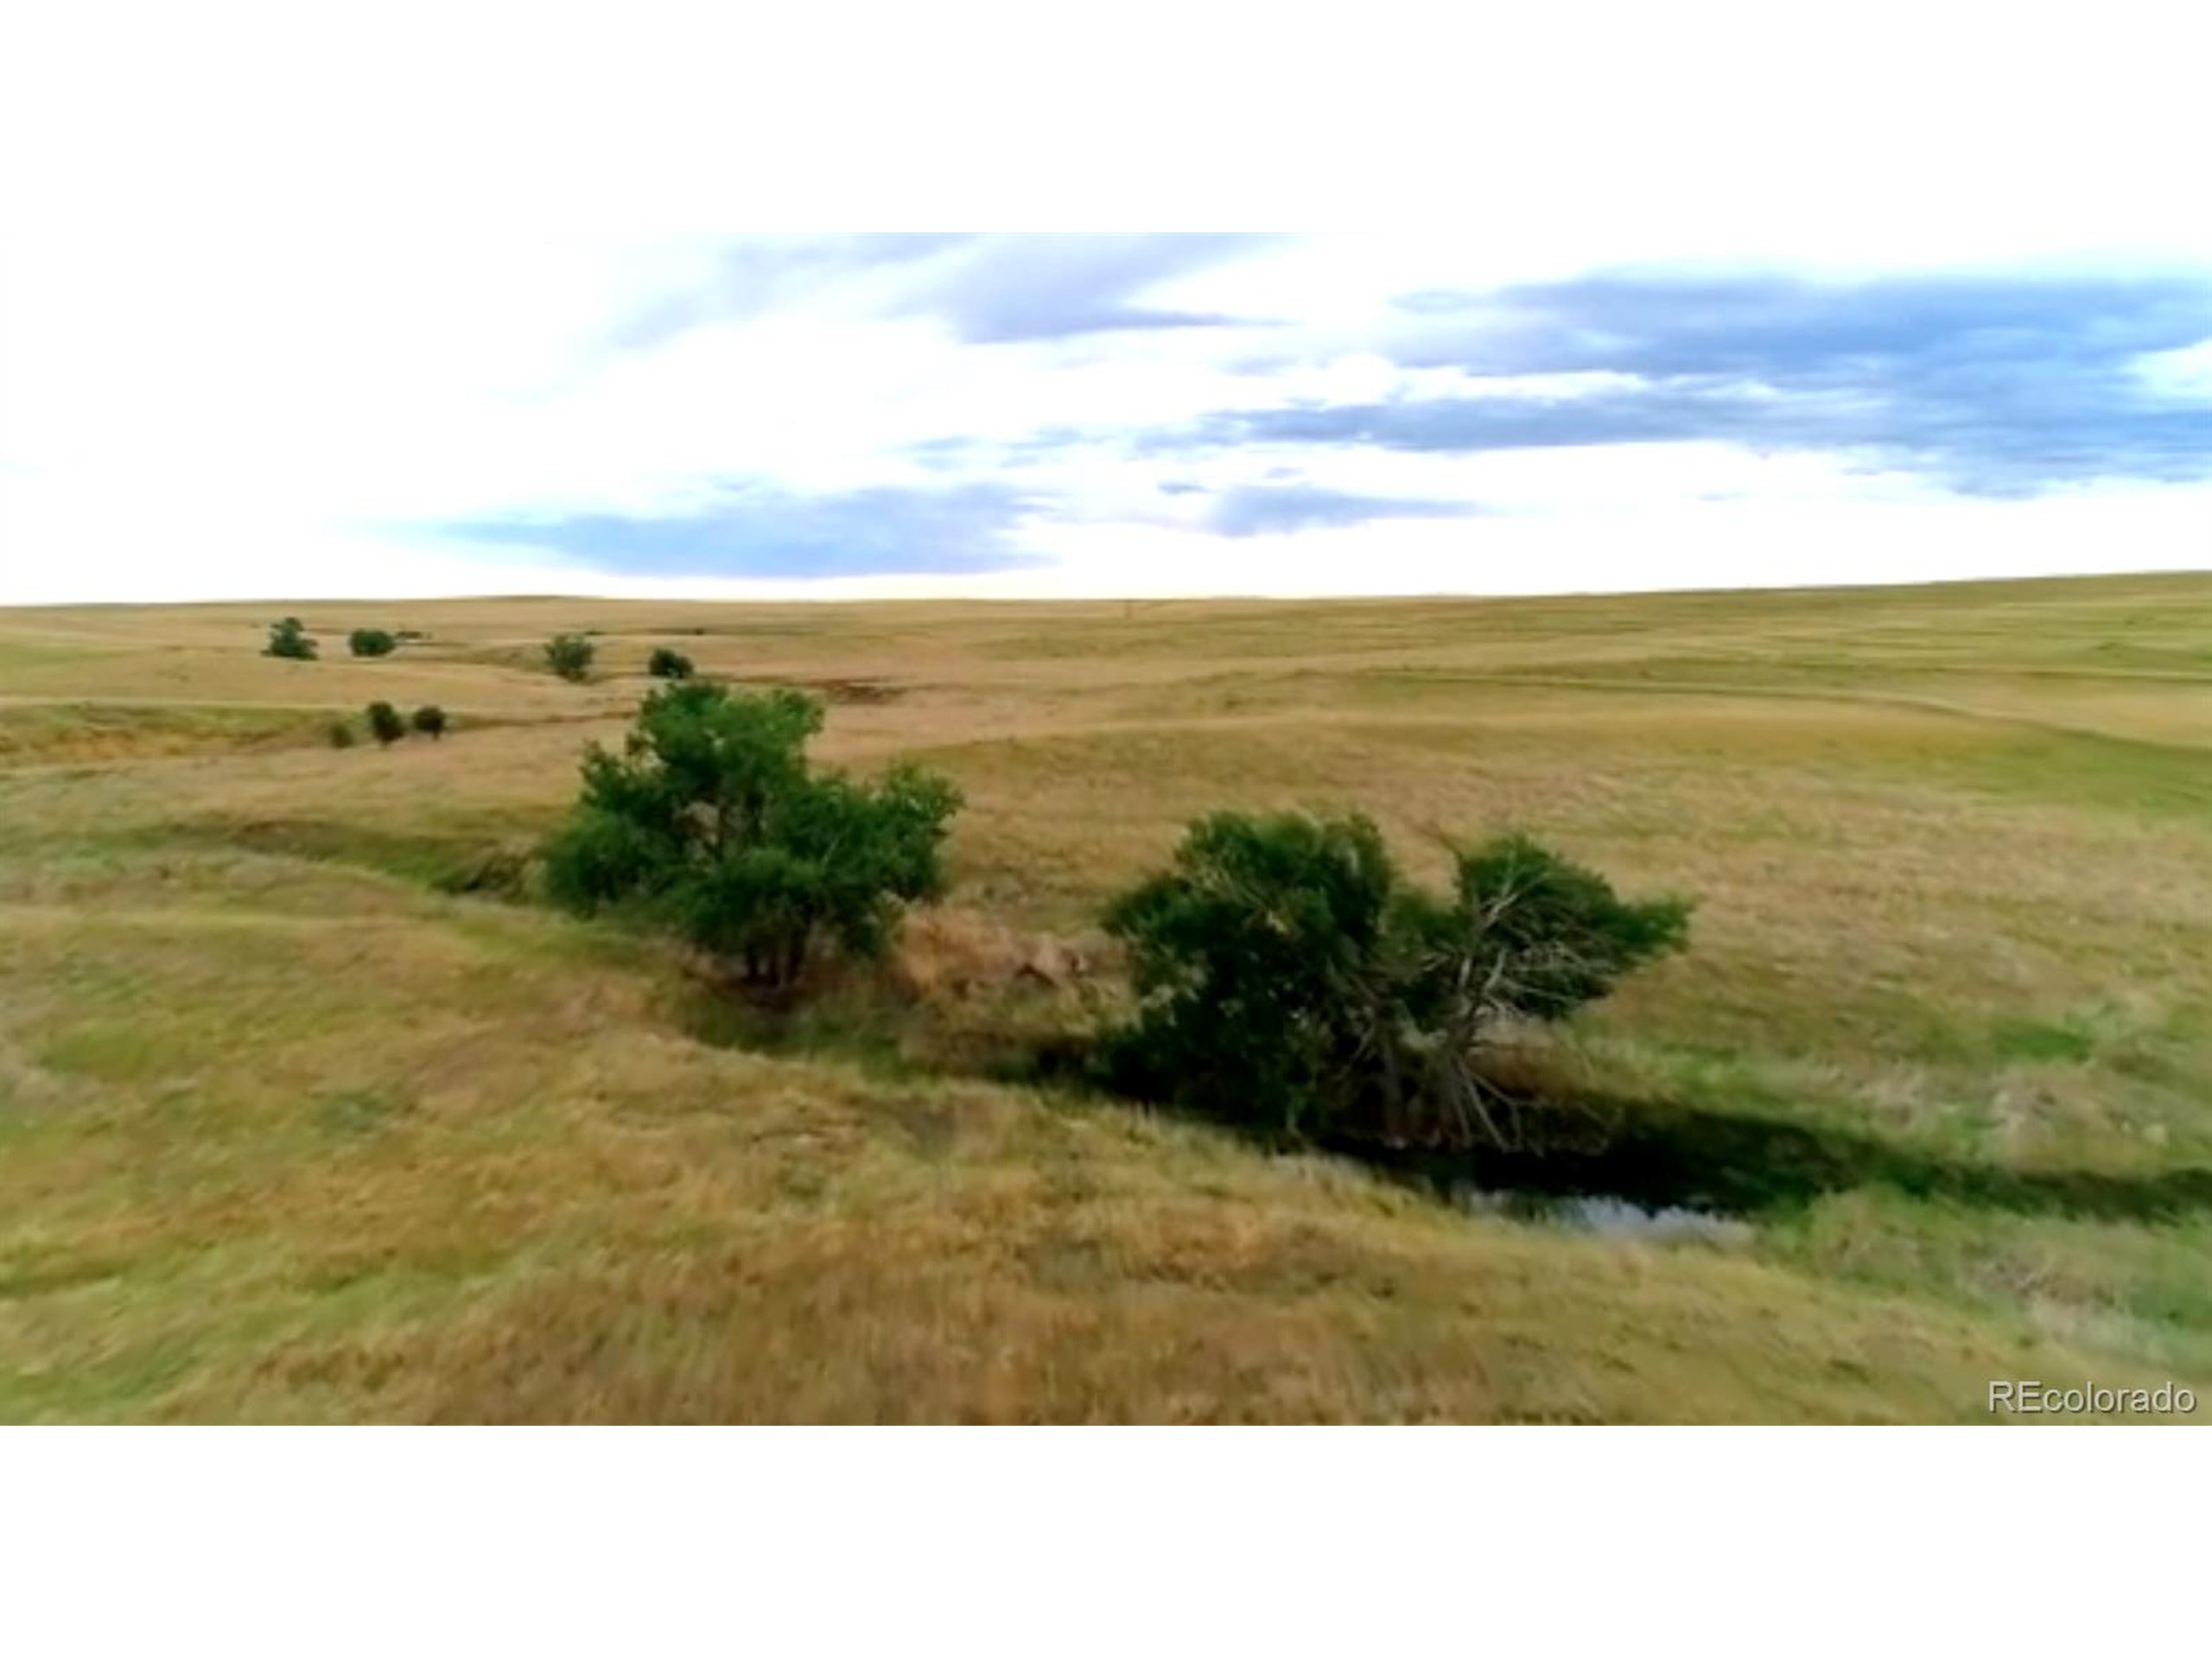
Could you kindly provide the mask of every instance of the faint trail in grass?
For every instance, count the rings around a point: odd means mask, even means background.
[[[1753,701],[1783,700],[1844,705],[1887,707],[2170,754],[2201,757],[2212,750],[2212,697],[2208,697],[2208,727],[2205,744],[2192,744],[2120,734],[2101,728],[1903,693],[1738,683],[1569,676],[1504,671],[1490,672],[1449,671],[1401,674],[1395,677],[1444,684],[1459,683],[1539,687],[1551,690],[1687,696],[1711,696]]]

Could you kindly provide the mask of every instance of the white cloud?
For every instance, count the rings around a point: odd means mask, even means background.
[[[2212,404],[2212,338],[2190,346],[2141,354],[2132,365],[2143,382],[2159,395],[2175,399]]]
[[[2058,270],[2098,261],[2006,212],[1947,239],[1935,196],[1854,219],[1847,203],[1752,213],[1758,234],[1731,232],[1742,208],[1725,182],[1680,224],[1579,215],[1517,243],[1495,232],[1295,241],[1154,287],[1145,303],[1266,319],[1254,327],[1182,327],[976,346],[912,302],[958,259],[817,270],[768,289],[754,313],[714,315],[626,348],[628,324],[715,287],[722,250],[697,239],[213,237],[151,257],[136,238],[22,239],[0,258],[0,601],[482,591],[791,591],[705,575],[653,577],[541,546],[486,546],[459,533],[468,520],[682,513],[741,477],[798,493],[1000,484],[1047,502],[1019,531],[1047,566],[1001,575],[825,581],[813,593],[1313,593],[1625,588],[2202,566],[2212,561],[2212,514],[2202,486],[2143,483],[1988,503],[1853,451],[1686,439],[1452,452],[1296,440],[1153,443],[1214,415],[1330,404],[1579,403],[1643,390],[1649,380],[1611,369],[1497,377],[1395,359],[1406,296],[1759,244],[1817,270],[1856,260],[1887,270],[2003,250]],[[1210,534],[1210,494],[1287,482],[1334,493],[1478,507],[1483,518],[1401,518],[1273,537]],[[2212,387],[2207,343],[2139,356],[2136,374],[2167,398],[2202,398]],[[1575,161],[1495,188],[1534,213],[1538,183],[1580,175]],[[1778,404],[1783,393],[1742,378],[1729,394]],[[1912,257],[1900,252],[1900,223],[1932,232]]]

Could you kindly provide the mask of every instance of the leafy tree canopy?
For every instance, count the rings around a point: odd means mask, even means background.
[[[771,992],[790,991],[827,943],[861,956],[879,952],[892,937],[904,906],[940,896],[945,884],[940,853],[960,797],[948,779],[903,766],[871,783],[810,769],[804,747],[822,728],[823,705],[798,691],[738,692],[708,681],[677,681],[650,695],[620,755],[595,746],[585,760],[580,801],[545,849],[548,892],[580,912],[623,905],[644,911],[736,969],[743,979]]]
[[[1516,1138],[1507,1102],[1484,1080],[1485,1052],[1519,1023],[1557,1020],[1608,993],[1625,973],[1685,944],[1689,906],[1680,900],[1624,901],[1603,878],[1517,834],[1455,851],[1453,886],[1441,895],[1406,882],[1370,820],[1221,813],[1192,825],[1168,869],[1126,893],[1107,912],[1107,929],[1128,944],[1140,1011],[1112,1046],[1122,1083],[1249,1125],[1292,1135],[1433,1145],[1510,1144]]]

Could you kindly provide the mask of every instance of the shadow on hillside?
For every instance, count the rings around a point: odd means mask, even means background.
[[[1991,1210],[2109,1220],[2171,1220],[2212,1210],[2212,1168],[2184,1167],[2137,1173],[2070,1167],[2020,1168],[1948,1159],[1866,1135],[1657,1100],[1557,1092],[1523,1097],[1523,1121],[1560,1126],[1554,1143],[1528,1150],[1446,1151],[1384,1147],[1370,1141],[1325,1140],[1306,1145],[1442,1194],[1469,1186],[1538,1198],[1618,1198],[1653,1211],[1678,1208],[1748,1216],[1797,1208],[1829,1193],[1885,1187],[1910,1197]],[[839,1058],[906,1073],[963,1075],[1165,1113],[1235,1133],[1270,1151],[1286,1150],[1285,1141],[1154,1098],[1107,1086],[1093,1041],[1079,1033],[935,1032],[929,1007],[889,997],[836,998],[791,1012],[764,1011],[695,991],[678,1014],[690,1035],[726,1046]]]
[[[1445,1189],[1471,1181],[1484,1188],[1554,1198],[1612,1196],[1653,1210],[1676,1206],[1746,1214],[1796,1207],[1834,1192],[1885,1187],[1914,1198],[2021,1213],[2063,1215],[2101,1220],[2171,1220],[2212,1208],[2212,1168],[2184,1167],[2137,1174],[2068,1167],[2018,1168],[1944,1159],[1870,1136],[1671,1103],[1609,1100],[1601,1103],[1615,1128],[1600,1147],[1453,1154],[1347,1146],[1332,1148],[1390,1173]]]
[[[446,892],[512,899],[521,895],[528,843],[513,834],[519,820],[501,817],[474,825],[438,831],[402,830],[330,818],[208,816],[162,825],[156,836],[162,845],[237,850],[363,870],[420,881]]]

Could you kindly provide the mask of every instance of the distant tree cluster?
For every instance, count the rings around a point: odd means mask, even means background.
[[[436,740],[441,739],[449,721],[444,710],[435,705],[423,705],[405,716],[390,701],[378,700],[368,704],[363,713],[367,729],[381,747],[404,739],[410,728]],[[357,740],[353,726],[344,719],[333,719],[327,731],[333,747],[352,747]]]
[[[273,658],[305,661],[316,659],[319,654],[316,641],[306,633],[302,621],[296,617],[288,616],[270,626],[268,641],[263,654]]]
[[[577,633],[560,633],[552,637],[543,646],[543,652],[549,666],[555,674],[565,680],[580,683],[588,677],[595,657],[595,646],[587,636]]]
[[[662,646],[653,649],[648,661],[648,674],[653,677],[672,680],[685,680],[693,677],[695,669],[692,659],[671,647]]]
[[[320,652],[316,641],[308,634],[299,618],[288,616],[270,626],[268,642],[264,655],[296,660],[317,660]],[[347,636],[348,651],[354,658],[379,658],[393,653],[403,640],[424,637],[410,630],[397,633],[383,628],[364,627],[352,630]]]

